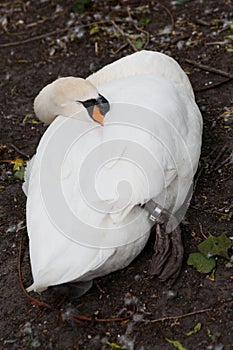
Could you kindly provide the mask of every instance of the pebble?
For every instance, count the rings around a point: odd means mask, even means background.
[[[220,343],[219,344],[213,345],[211,345],[207,346],[206,350],[224,350],[224,345]]]
[[[32,334],[32,329],[31,324],[30,322],[26,322],[21,331],[23,334],[30,335]]]
[[[141,314],[134,314],[133,317],[133,321],[136,322],[141,322],[143,319],[143,315]]]
[[[177,298],[178,294],[178,292],[177,291],[169,290],[166,292],[166,296],[167,300],[172,300],[176,298]]]
[[[141,280],[141,275],[138,274],[134,276],[134,280],[137,282]]]

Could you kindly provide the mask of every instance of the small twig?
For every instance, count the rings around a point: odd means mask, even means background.
[[[36,22],[32,22],[25,25],[28,28],[34,27],[38,25],[42,24],[47,21],[53,22],[51,21],[53,21],[61,16],[63,16],[68,12],[66,11],[62,11],[56,14],[52,17],[46,17],[41,19]]]
[[[116,51],[112,52],[114,53],[114,55],[118,53],[130,44],[127,43],[129,42],[125,43],[119,47]]]
[[[218,165],[215,169],[215,171],[218,170],[224,165],[229,162],[229,161],[233,156],[233,154],[230,154],[227,158]]]
[[[158,0],[157,2],[159,5],[160,6],[166,11],[169,16],[171,20],[172,31],[173,31],[175,27],[175,23],[173,15],[171,11],[164,5],[162,5]]]
[[[46,33],[36,36],[20,41],[12,42],[8,43],[0,44],[0,48],[4,48],[9,47],[16,46],[24,44],[38,40],[43,39],[47,37],[66,32],[73,28],[74,28],[74,26],[70,26],[62,29],[60,29]],[[103,20],[78,26],[79,28],[83,28],[92,26],[105,23],[109,23],[111,21],[107,20]]]
[[[9,145],[17,152],[22,155],[29,159],[31,157],[29,155],[19,149],[13,144]]]
[[[203,212],[205,212],[212,215],[212,214],[221,215],[221,216],[225,213],[212,209],[214,210],[206,209],[202,208],[204,207],[199,207],[192,205],[191,204],[189,208]]]
[[[203,70],[217,74],[228,78],[233,78],[233,76],[232,74],[216,68],[206,65],[204,65],[195,61],[189,59],[185,59],[186,62],[190,64]]]
[[[161,322],[169,320],[179,319],[194,315],[208,312],[213,310],[213,308],[206,308],[208,309],[203,309],[187,313],[181,315],[171,316],[167,316],[152,320],[142,320],[145,322],[154,323]]]
[[[191,37],[189,36],[191,35],[182,35],[184,36],[177,37],[172,39],[171,42],[174,46],[176,44],[180,41],[183,41]]]
[[[1,43],[0,48],[2,48],[16,46],[28,43],[34,41],[38,40],[51,36],[68,31],[71,28],[65,28],[57,30],[47,33],[46,33],[36,36],[20,41],[8,43],[2,44]]]
[[[129,316],[124,317],[106,318],[100,318],[84,316],[82,315],[72,314],[72,319],[75,320],[92,322],[105,323],[118,322],[122,322],[129,319],[131,317],[131,313]]]
[[[138,49],[136,47],[126,34],[116,23],[114,20],[111,20],[111,22],[117,31],[125,38],[128,43],[132,48],[135,51],[133,52],[138,52]]]
[[[195,191],[197,184],[202,174],[204,169],[203,168],[201,165],[200,167],[196,177],[195,178],[194,184],[193,187],[193,193]]]
[[[215,84],[213,84],[206,86],[196,89],[193,90],[196,92],[204,91],[218,87],[226,83],[230,82],[233,78],[228,78],[228,79],[221,81]]]
[[[99,53],[99,51],[98,42],[96,41],[94,45],[95,49],[95,53],[97,57]]]
[[[145,33],[146,39],[146,40],[143,47],[145,49],[147,46],[149,42],[150,38],[150,33],[144,29],[139,27],[140,26],[136,25],[132,17],[129,6],[127,9],[127,10],[129,18],[131,19],[134,26],[136,30],[137,30],[143,33],[144,35]]]
[[[211,24],[201,19],[196,19],[196,23],[204,26],[210,26]]]
[[[60,317],[60,310],[58,310],[50,305],[33,297],[30,295],[29,294],[24,287],[22,280],[21,262],[22,250],[23,239],[23,235],[21,235],[20,240],[19,248],[18,261],[18,274],[20,286],[22,290],[24,295],[28,298],[33,305],[42,307],[47,308],[53,311]]]
[[[225,145],[220,151],[217,155],[213,161],[210,169],[208,173],[211,174],[215,169],[214,165],[215,167],[215,165],[221,157],[225,152],[226,151],[228,147]]]
[[[226,43],[223,41],[214,41],[216,42],[211,42],[205,43],[206,46],[217,45],[223,45]]]
[[[230,28],[230,24],[228,25],[223,28],[219,30],[218,29],[218,33],[222,33],[224,31],[228,30]]]
[[[98,289],[102,294],[106,294],[106,292],[100,287],[98,283],[96,283],[96,285]]]
[[[206,209],[202,208],[204,207],[199,207],[192,205],[191,204],[189,208],[203,212],[205,212],[212,215],[213,214],[219,215],[223,215],[223,212],[219,212],[219,211],[212,209],[214,210]]]
[[[202,223],[199,222],[199,226],[200,230],[201,233],[204,238],[204,239],[208,239],[208,237],[204,234],[203,230],[203,226]]]

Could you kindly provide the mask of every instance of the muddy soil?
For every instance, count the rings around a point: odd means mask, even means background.
[[[216,236],[222,233],[232,236],[232,134],[232,54],[233,48],[232,0],[154,1],[123,0],[119,1],[33,1],[1,1],[0,6],[0,48],[1,52],[0,67],[1,84],[0,105],[1,141],[0,148],[0,199],[0,231],[0,349],[128,349],[145,350],[182,348],[189,349],[233,349],[233,326],[232,293],[233,270],[226,260],[219,258],[214,276],[205,276],[186,264],[189,253],[197,251],[197,245],[211,234]],[[21,237],[23,237],[21,260],[22,280],[25,287],[31,283],[31,277],[25,221],[25,208],[26,200],[21,188],[22,181],[16,178],[11,160],[18,158],[26,160],[32,156],[46,127],[37,121],[33,111],[33,99],[42,87],[58,77],[71,75],[85,77],[108,63],[142,48],[160,51],[174,57],[181,65],[191,80],[204,121],[203,147],[197,184],[190,207],[182,226],[185,255],[182,271],[178,280],[171,290],[158,280],[149,276],[148,269],[153,250],[153,236],[146,247],[133,263],[125,269],[96,280],[91,290],[81,298],[76,300],[50,289],[41,295],[31,294],[35,298],[46,303],[56,310],[30,302],[21,289],[18,276],[18,257]],[[102,318],[123,317],[119,322],[94,322],[95,317]],[[81,315],[88,318],[76,323],[71,314]],[[205,70],[188,62],[188,59],[208,66]],[[186,336],[199,322],[202,328],[192,335]],[[171,344],[168,340],[177,341],[181,344]],[[221,70],[213,73],[210,68]]]

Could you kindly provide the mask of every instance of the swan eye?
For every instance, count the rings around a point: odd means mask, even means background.
[[[93,108],[96,103],[97,100],[95,99],[91,99],[83,102],[81,102],[86,109],[90,108],[91,106]]]
[[[84,101],[76,101],[81,103],[87,110],[90,117],[99,123],[103,125],[104,117],[109,110],[110,110],[110,106],[109,103],[105,97],[99,94],[99,97],[96,99],[91,99]]]

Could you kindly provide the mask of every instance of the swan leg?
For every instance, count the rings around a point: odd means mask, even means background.
[[[178,277],[181,269],[183,258],[183,246],[181,237],[181,233],[179,225],[175,217],[169,212],[165,209],[159,208],[161,207],[151,200],[145,205],[145,209],[149,211],[151,219],[156,222],[156,239],[154,247],[155,252],[153,256],[149,272],[153,275],[157,275],[162,281],[166,281],[169,287],[173,285]]]
[[[166,262],[170,254],[170,249],[171,249],[169,236],[161,232],[161,227],[158,223],[156,226],[156,238],[154,246],[154,249],[155,253],[152,258],[152,262],[149,271],[151,275],[160,275],[162,272],[164,265]]]

